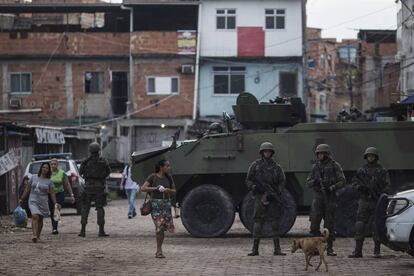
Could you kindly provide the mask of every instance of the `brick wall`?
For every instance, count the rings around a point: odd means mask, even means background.
[[[146,86],[146,76],[178,76],[180,90],[178,95],[171,98],[150,109],[135,115],[132,117],[149,118],[161,118],[192,117],[194,86],[194,75],[184,75],[179,73],[181,64],[186,63],[179,59],[174,59],[172,60],[149,60],[141,62],[135,66],[135,71],[140,73],[135,75],[135,98],[134,109],[138,110],[142,108],[153,104],[169,96],[163,95],[147,95]]]
[[[55,55],[72,56],[83,56],[87,55],[96,56],[101,56],[110,55],[117,56],[129,54],[129,33],[69,33],[65,36],[58,33],[17,33],[17,39],[10,38],[10,33],[0,33],[0,56],[5,56],[26,55],[29,53],[33,56],[48,56],[55,52]],[[26,34],[28,38],[21,38]]]
[[[65,84],[65,68],[64,64],[54,63],[49,64],[46,70],[46,64],[32,63],[25,64],[9,64],[8,69],[8,79],[11,73],[18,72],[27,72],[32,74],[32,93],[27,95],[13,94],[8,97],[18,97],[22,99],[22,108],[25,109],[42,108],[42,113],[40,113],[38,118],[43,119],[53,120],[66,118],[66,114],[65,110],[66,105]],[[24,117],[28,116],[27,119],[32,120],[31,115],[20,115],[20,117]]]
[[[72,81],[71,85],[73,104],[72,111],[68,115],[67,106],[67,96],[66,77],[66,62],[55,63],[53,62],[46,67],[46,63],[9,64],[8,69],[8,74],[15,72],[28,72],[32,74],[32,93],[28,95],[12,95],[22,99],[22,109],[42,108],[42,112],[39,115],[41,119],[54,120],[74,119],[80,115],[87,116],[110,117],[112,113],[110,102],[111,96],[111,88],[110,71],[128,71],[128,65],[127,60],[123,63],[113,64],[105,62],[77,63],[72,63]],[[86,72],[104,72],[104,94],[89,94],[85,93],[85,85],[84,78]],[[2,77],[0,79],[0,94],[3,95]],[[20,118],[26,118],[30,120],[30,115],[16,115]],[[0,95],[0,104],[4,98]],[[82,108],[85,103],[86,109]]]
[[[395,43],[380,43],[378,47],[378,50],[376,50],[377,47],[375,43],[371,43],[363,42],[361,44],[361,56],[372,56],[376,55],[376,51],[378,51],[380,57],[381,56],[392,56],[396,55],[397,51],[397,44]]]
[[[131,52],[134,54],[177,54],[178,50],[177,37],[177,32],[136,32],[131,34]]]

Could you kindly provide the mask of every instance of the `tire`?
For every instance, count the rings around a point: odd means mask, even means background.
[[[351,187],[348,186],[338,191],[338,199],[336,215],[335,224],[335,231],[337,236],[344,237],[353,237],[355,232],[355,226],[357,214],[359,196],[357,191]]]
[[[290,230],[294,224],[296,219],[296,203],[293,197],[288,190],[284,189],[282,193],[282,197],[286,205],[282,210],[280,222],[280,235],[282,236],[286,234]],[[251,191],[244,198],[241,206],[240,213],[239,213],[241,221],[247,230],[251,233],[253,233],[254,217],[254,197]],[[272,232],[270,220],[266,220],[263,226],[262,231],[262,237],[270,237]]]
[[[190,234],[195,237],[210,238],[222,236],[229,230],[234,222],[235,216],[235,206],[232,197],[223,189],[215,185],[202,185],[190,191],[184,198],[181,210],[181,216],[183,225]]]

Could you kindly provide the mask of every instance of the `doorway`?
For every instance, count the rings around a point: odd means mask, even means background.
[[[114,116],[125,115],[127,110],[127,108],[126,104],[128,100],[128,73],[126,72],[112,72],[111,98],[111,104],[112,112]]]

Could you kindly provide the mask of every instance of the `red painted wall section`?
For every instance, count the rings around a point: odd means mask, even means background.
[[[264,50],[265,40],[265,35],[264,31],[262,27],[238,27],[238,57],[263,57],[265,52]]]

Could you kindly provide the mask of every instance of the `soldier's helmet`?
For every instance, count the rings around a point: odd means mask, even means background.
[[[209,133],[221,133],[223,132],[223,128],[220,123],[216,122],[212,122],[214,123],[210,124],[208,129]]]
[[[259,152],[261,155],[264,150],[268,150],[272,152],[274,154],[275,152],[273,144],[269,142],[265,142],[261,144],[259,150]]]
[[[378,161],[379,157],[378,150],[374,147],[368,147],[365,151],[364,155],[364,159],[366,159],[368,154],[371,154],[376,156],[376,157]]]
[[[98,153],[101,149],[99,144],[95,142],[94,142],[90,144],[89,147],[89,151],[91,154],[96,153]]]
[[[322,153],[331,154],[331,150],[329,145],[327,144],[321,144],[317,146],[315,150],[315,154]]]

